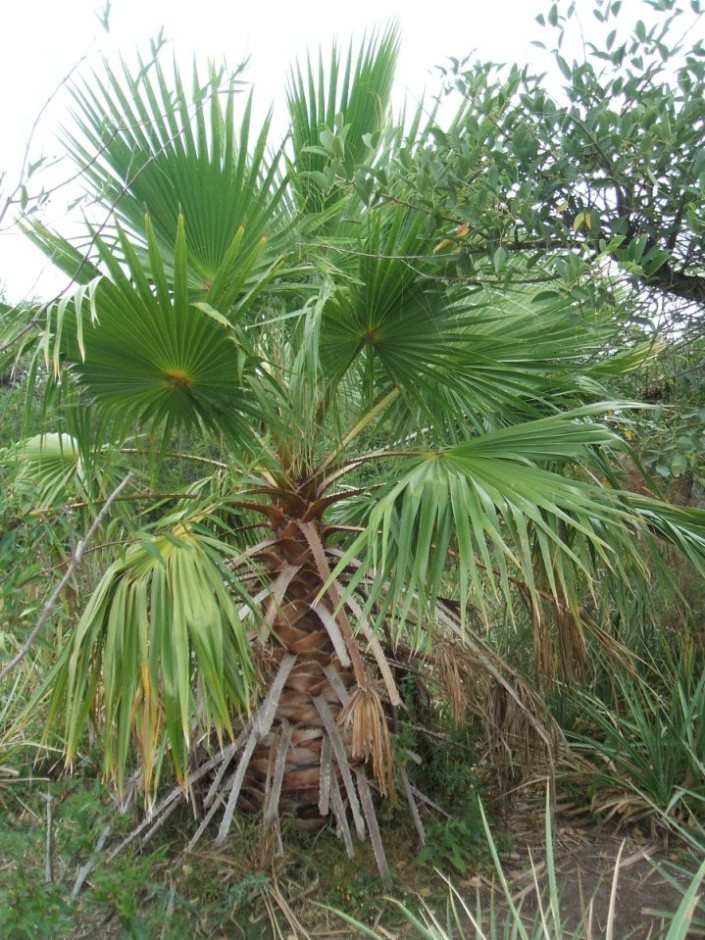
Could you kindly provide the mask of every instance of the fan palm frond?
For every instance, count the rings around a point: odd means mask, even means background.
[[[344,64],[335,45],[326,61],[320,56],[316,67],[309,57],[305,71],[299,64],[293,68],[290,75],[287,96],[291,121],[291,144],[293,152],[291,179],[300,209],[309,214],[322,213],[341,196],[334,186],[341,181],[352,182],[355,170],[373,155],[387,117],[399,43],[398,27],[391,25],[379,36],[373,34],[361,43],[355,57],[351,43]]]
[[[242,414],[247,413],[251,422],[255,403],[244,383],[244,368],[249,353],[234,323],[255,300],[257,291],[253,291],[230,309],[230,320],[206,303],[192,302],[188,287],[186,237],[186,222],[179,216],[173,250],[174,278],[172,285],[166,276],[156,236],[149,218],[145,221],[149,266],[147,271],[125,233],[119,230],[121,252],[125,260],[120,265],[109,245],[99,238],[96,246],[110,275],[101,279],[76,319],[79,326],[85,313],[90,312],[90,323],[73,331],[66,327],[59,336],[72,363],[72,373],[97,404],[116,413],[123,424],[168,422],[186,426],[228,427],[248,437]]]
[[[194,723],[205,732],[213,731],[220,737],[233,734],[232,715],[247,708],[252,696],[254,669],[250,647],[234,600],[226,586],[212,536],[204,537],[192,525],[177,523],[160,533],[146,533],[109,567],[93,595],[62,658],[63,662],[52,696],[52,712],[57,715],[64,707],[68,761],[74,756],[95,701],[96,687],[102,687],[105,768],[122,789],[133,739],[136,734],[148,789],[168,745],[177,775],[185,776]]]

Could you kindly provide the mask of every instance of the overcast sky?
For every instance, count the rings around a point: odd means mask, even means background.
[[[545,0],[445,0],[434,5],[388,0],[355,0],[343,3],[332,0],[251,0],[247,3],[223,0],[112,0],[107,35],[96,16],[103,10],[103,0],[0,0],[0,34],[3,38],[0,65],[0,171],[8,172],[3,187],[5,194],[13,183],[34,119],[55,86],[83,56],[94,63],[102,53],[113,55],[117,49],[129,56],[135,49],[145,49],[161,27],[181,60],[195,54],[234,65],[249,56],[246,78],[252,81],[263,107],[281,95],[290,61],[337,38],[346,44],[349,37],[398,18],[403,34],[397,77],[399,100],[405,93],[416,100],[425,87],[438,88],[437,66],[446,63],[450,55],[461,59],[476,49],[480,58],[502,61],[525,60],[533,55],[529,40],[538,34],[534,16],[548,6]],[[18,234],[5,229],[0,235],[0,282],[11,302],[33,293],[42,295],[55,290],[61,282],[46,273],[47,261]],[[53,131],[65,116],[65,102],[59,99],[44,117],[37,132],[34,153],[57,154]],[[47,221],[56,221],[63,207],[57,196]]]
[[[424,87],[438,88],[437,66],[446,63],[450,55],[461,59],[475,50],[480,58],[498,61],[535,61],[539,53],[529,44],[540,32],[533,19],[548,8],[548,0],[441,0],[434,4],[385,0],[354,0],[343,3],[332,0],[251,0],[247,4],[225,0],[112,0],[109,34],[102,29],[97,15],[103,8],[103,0],[0,0],[0,34],[3,38],[0,61],[0,172],[7,171],[4,192],[11,187],[34,119],[55,86],[82,57],[88,57],[82,68],[118,50],[129,56],[137,49],[147,50],[149,41],[162,26],[180,60],[210,57],[233,66],[246,57],[250,59],[245,77],[254,83],[257,99],[265,105],[280,96],[291,60],[336,38],[347,44],[348,38],[398,18],[402,32],[402,47],[398,70],[398,95],[418,99]],[[43,257],[14,232],[5,230],[0,235],[0,282],[11,302],[29,294],[52,294],[60,282],[40,272],[48,266]],[[59,98],[43,118],[37,132],[34,153],[57,154],[53,131],[65,116],[65,103]],[[47,220],[55,223],[64,210],[57,197]],[[578,0],[589,16],[593,0]]]

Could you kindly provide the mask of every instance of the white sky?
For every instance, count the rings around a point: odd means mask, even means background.
[[[424,87],[437,88],[436,66],[445,63],[450,55],[461,59],[476,49],[480,58],[501,61],[526,60],[531,54],[529,40],[538,34],[534,16],[547,6],[545,0],[447,0],[434,5],[387,0],[248,0],[113,0],[107,36],[97,19],[104,0],[0,0],[0,129],[0,173],[5,169],[4,195],[12,187],[34,119],[55,86],[83,55],[95,63],[101,52],[112,53],[117,49],[129,57],[136,48],[147,52],[148,42],[162,26],[180,59],[189,61],[192,54],[234,65],[250,55],[246,78],[252,81],[263,108],[282,95],[289,63],[322,44],[325,49],[334,37],[346,44],[349,38],[397,17],[402,29],[402,48],[397,74],[398,94],[418,99]],[[46,259],[16,231],[7,231],[7,217],[0,233],[0,284],[11,302],[30,295],[49,295],[62,285],[59,277],[48,272]],[[65,116],[65,104],[59,99],[40,123],[33,154],[59,154],[53,131]],[[64,203],[57,197],[46,221],[60,221]]]
[[[88,60],[81,68],[97,62],[101,53],[114,54],[117,49],[128,57],[137,49],[147,54],[149,40],[162,26],[179,59],[188,63],[194,53],[201,59],[211,58],[234,66],[249,55],[250,63],[244,77],[252,81],[263,110],[276,98],[282,99],[288,66],[294,59],[338,39],[342,44],[371,28],[398,18],[403,36],[397,75],[398,96],[417,100],[424,88],[438,88],[437,66],[446,63],[449,57],[463,58],[475,50],[479,59],[506,62],[546,61],[529,42],[542,34],[534,16],[548,10],[548,0],[443,0],[434,4],[396,0],[248,0],[112,0],[109,35],[102,28],[95,13],[102,11],[104,0],[0,0],[0,172],[8,171],[2,188],[5,195],[12,188],[34,118],[56,85],[84,55]],[[45,258],[15,231],[8,230],[7,217],[0,230],[0,284],[11,303],[27,296],[50,296],[62,285],[61,280],[48,274]],[[52,156],[60,152],[54,140],[54,130],[65,118],[65,100],[58,99],[40,122],[32,154]],[[45,219],[51,224],[61,221],[65,203],[57,196]],[[590,18],[593,0],[578,0],[578,7]],[[646,0],[631,0],[644,7]]]

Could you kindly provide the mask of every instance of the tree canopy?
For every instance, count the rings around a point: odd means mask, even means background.
[[[705,307],[705,219],[702,196],[705,183],[705,52],[700,5],[667,0],[648,0],[643,6],[644,18],[634,22],[619,0],[599,0],[589,9],[571,2],[555,3],[537,19],[550,38],[534,41],[550,55],[556,68],[543,73],[518,65],[506,66],[477,61],[454,61],[447,74],[447,93],[461,100],[451,123],[432,127],[430,140],[405,162],[404,184],[393,189],[371,176],[365,181],[370,197],[406,199],[429,213],[429,220],[444,238],[442,250],[456,254],[459,276],[484,282],[493,276],[502,284],[532,279],[574,288],[583,295],[610,271],[643,300],[647,293],[666,303],[668,321],[690,324],[702,334],[702,312]],[[645,303],[636,313],[653,316],[654,304]]]

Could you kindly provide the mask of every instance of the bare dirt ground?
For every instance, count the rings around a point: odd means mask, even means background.
[[[607,937],[611,911],[613,940],[646,940],[662,933],[667,918],[675,912],[682,898],[680,890],[657,870],[656,865],[666,867],[682,860],[687,865],[687,853],[679,846],[652,839],[634,827],[621,832],[613,820],[600,825],[587,818],[559,812],[553,823],[554,862],[561,900],[562,924],[567,931],[573,931],[582,923],[583,929],[578,935],[594,939]],[[548,887],[543,810],[537,803],[516,804],[506,822],[511,835],[512,851],[503,854],[503,861],[514,899],[531,920],[538,912],[536,884],[548,899]],[[460,883],[463,888],[479,887],[482,879],[472,878]],[[690,856],[690,868],[698,862]],[[693,932],[692,937],[703,935]]]

